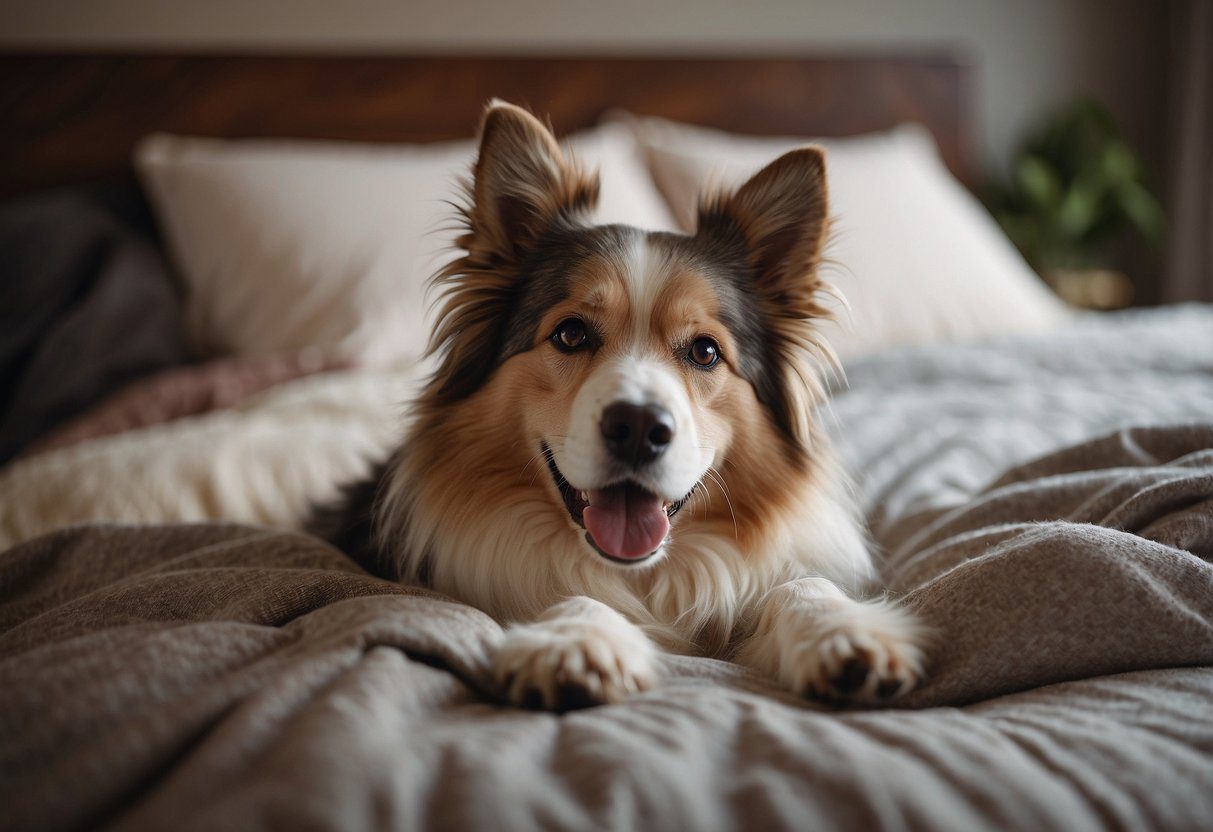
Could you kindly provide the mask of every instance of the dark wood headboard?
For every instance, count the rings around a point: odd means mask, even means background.
[[[833,137],[886,128],[907,120],[919,121],[933,132],[951,169],[967,180],[970,136],[966,65],[954,57],[840,57],[751,59],[327,57],[76,54],[0,54],[0,193],[9,194],[45,186],[110,178],[127,172],[132,145],[143,135],[156,130],[221,137],[297,137],[376,141],[429,141],[470,136],[484,103],[493,96],[524,104],[549,117],[560,134],[590,125],[608,108],[618,107],[739,132]]]

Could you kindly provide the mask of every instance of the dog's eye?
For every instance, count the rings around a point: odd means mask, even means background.
[[[693,342],[688,352],[688,358],[697,365],[704,368],[709,368],[715,365],[720,359],[719,347],[713,339],[705,337],[700,337]]]
[[[588,334],[584,322],[576,318],[570,318],[560,322],[550,340],[559,349],[566,352],[573,352],[585,346],[588,342]]]

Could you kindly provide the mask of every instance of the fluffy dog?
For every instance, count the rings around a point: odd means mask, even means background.
[[[828,222],[824,156],[819,148],[799,147],[774,161],[734,192],[704,201],[693,236],[589,224],[599,182],[564,155],[549,129],[521,108],[494,101],[486,111],[458,244],[461,254],[435,278],[444,298],[431,347],[441,363],[414,406],[405,442],[374,478],[354,490],[334,537],[348,548],[371,547],[402,579],[427,585],[511,623],[494,656],[494,673],[512,703],[555,709],[617,701],[656,682],[659,649],[729,658],[767,674],[799,694],[838,702],[877,703],[912,689],[922,673],[921,631],[907,613],[885,601],[853,598],[874,574],[864,531],[813,411],[824,396],[819,370],[832,358],[815,325],[828,315],[817,271]]]

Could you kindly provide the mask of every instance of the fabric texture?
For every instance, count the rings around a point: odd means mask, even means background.
[[[436,828],[857,829],[1205,829],[1213,808],[1213,408],[1213,309],[1192,307],[1082,318],[1054,336],[961,347],[927,347],[863,359],[848,366],[851,390],[837,395],[828,418],[882,549],[888,585],[933,629],[929,678],[895,710],[833,711],[802,701],[733,663],[667,656],[658,686],[623,703],[560,716],[503,707],[486,668],[501,625],[471,607],[370,576],[334,549],[307,535],[230,525],[84,526],[57,531],[0,554],[0,829]],[[248,410],[247,419],[283,419],[312,394],[353,373],[296,380],[275,411]],[[138,476],[128,470],[109,490],[137,492]],[[43,455],[44,460],[123,439],[112,437]],[[266,475],[248,466],[215,487]],[[157,428],[124,434],[133,445],[150,441]],[[300,436],[295,448],[313,448],[319,434]]]
[[[915,522],[965,503],[1011,468],[1096,436],[1129,427],[1166,426],[1205,422],[1213,417],[1213,306],[1191,305],[1110,313],[1087,313],[1048,337],[998,339],[962,347],[939,345],[892,351],[853,362],[846,367],[847,389],[834,397],[826,418],[846,467],[858,474],[861,502],[873,533],[885,549],[896,550]]]
[[[13,682],[0,689],[0,829],[110,826],[115,829],[314,828],[651,828],[994,829],[1202,828],[1213,809],[1213,514],[1213,427],[1145,431],[1111,437],[1021,468],[889,565],[908,602],[935,631],[931,679],[898,710],[839,713],[818,708],[727,662],[670,656],[659,686],[624,703],[560,717],[500,707],[486,667],[501,627],[473,608],[371,577],[326,545],[308,537],[233,526],[79,527],[34,540],[0,558],[0,676]]]
[[[92,439],[165,423],[185,417],[235,407],[252,396],[275,386],[316,373],[346,368],[344,363],[332,361],[317,350],[310,349],[284,355],[250,358],[219,359],[201,364],[173,368],[136,381],[89,410],[70,420],[25,448],[25,454],[34,454],[65,447]]]
[[[337,498],[341,484],[360,480],[401,440],[403,403],[411,397],[416,375],[410,371],[363,371],[317,373],[257,393],[227,407],[18,458],[0,470],[0,548],[66,525],[96,520],[142,523],[220,520],[299,528],[314,506]]]
[[[1040,281],[983,208],[947,170],[930,135],[917,125],[846,139],[771,138],[736,135],[653,118],[637,118],[618,113],[610,117],[630,125],[647,154],[651,172],[681,228],[692,232],[700,195],[736,186],[782,153],[810,142],[826,148],[831,227],[821,273],[839,292],[848,307],[840,309],[840,325],[829,327],[830,341],[844,360],[887,346],[976,339],[1000,334],[1045,332],[1066,319],[1066,306]]]
[[[453,206],[462,202],[459,180],[469,175],[475,151],[473,141],[415,145],[378,145],[289,140],[220,140],[154,134],[137,147],[135,161],[161,222],[171,251],[185,281],[188,331],[195,346],[202,354],[266,355],[313,346],[347,360],[382,367],[418,359],[431,330],[425,282],[449,256],[456,211]],[[657,228],[672,226],[663,203],[653,188],[631,136],[620,126],[608,126],[571,137],[566,144],[588,169],[601,169],[602,189],[597,220]]]
[[[0,206],[0,463],[12,457],[36,437],[142,375],[182,363],[190,357],[183,333],[180,293],[152,239],[150,218],[136,188],[117,186],[67,189],[18,198]]]

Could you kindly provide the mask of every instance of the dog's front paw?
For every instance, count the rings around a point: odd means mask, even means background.
[[[562,711],[618,702],[630,694],[650,688],[655,679],[655,649],[642,632],[622,619],[618,621],[557,620],[512,626],[494,656],[493,673],[511,703],[522,707]]]
[[[923,678],[925,666],[921,630],[908,615],[894,608],[883,605],[859,604],[824,627],[785,645],[781,666],[784,681],[798,694],[836,704],[880,704],[889,702],[913,689]]]

